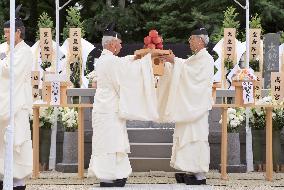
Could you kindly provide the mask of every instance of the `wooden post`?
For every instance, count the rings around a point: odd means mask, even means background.
[[[33,178],[35,178],[35,179],[39,177],[39,107],[34,107],[33,110]]]
[[[267,107],[266,110],[266,180],[271,181],[272,181],[273,176],[273,163],[272,146],[272,112],[273,108],[269,107]]]
[[[228,180],[227,171],[227,113],[228,109],[229,108],[225,107],[223,108],[222,109],[222,126],[221,143],[221,179],[226,180]]]
[[[220,82],[214,82],[212,88],[212,93],[213,101],[216,102],[216,90],[217,88],[221,88],[222,86]]]
[[[78,177],[82,179],[83,177],[84,179],[84,120],[83,107],[79,107],[78,110]]]

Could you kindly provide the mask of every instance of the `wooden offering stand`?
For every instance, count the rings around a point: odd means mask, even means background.
[[[139,49],[141,50],[136,50],[134,53],[137,59],[139,59],[143,57],[147,54],[150,53],[152,57],[152,62],[153,72],[155,76],[162,76],[164,73],[164,63],[160,58],[159,60],[159,56],[166,55],[170,55],[171,53],[171,51],[169,50],[151,49]]]

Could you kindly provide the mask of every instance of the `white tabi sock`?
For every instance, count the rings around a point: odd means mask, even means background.
[[[197,180],[201,180],[206,179],[205,173],[196,173],[194,174]]]
[[[13,187],[21,186],[25,186],[25,182],[24,179],[17,179],[13,178]]]

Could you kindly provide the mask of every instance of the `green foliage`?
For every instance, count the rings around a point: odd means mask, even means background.
[[[255,59],[251,59],[253,60],[250,60],[249,65],[255,72],[259,72],[260,70],[260,65],[259,60]]]
[[[250,21],[250,28],[257,29],[262,29],[261,20],[261,18],[256,12],[255,16],[252,17]]]
[[[83,22],[80,13],[80,11],[74,7],[70,7],[67,9],[66,24],[63,30],[63,40],[65,41],[69,36],[69,28],[81,28],[81,37],[83,38],[85,34],[85,24],[84,20]]]
[[[4,35],[1,35],[0,38],[0,43],[4,43],[5,41]]]
[[[222,26],[219,31],[211,36],[211,40],[216,43],[222,39],[223,37],[224,32],[224,28],[236,28],[237,33],[235,34],[238,35],[238,30],[240,26],[240,22],[237,20],[239,15],[239,14],[234,7],[230,6],[231,7],[227,7],[227,8],[224,12],[224,17]]]
[[[72,83],[74,88],[80,88],[80,63],[81,62],[77,61],[70,64],[71,75],[70,76],[70,80]]]
[[[4,38],[3,25],[5,21],[5,13],[6,15],[8,11],[7,9],[8,3],[4,1],[0,1],[0,43],[2,43],[6,40]]]
[[[38,28],[51,28],[52,32],[52,37],[54,40],[55,32],[53,22],[50,16],[45,12],[43,12],[38,19],[38,23],[37,24]],[[40,34],[38,29],[36,36],[37,41],[40,37]]]
[[[50,67],[51,66],[51,62],[45,61],[40,64],[42,65],[40,65],[43,70],[46,71],[46,69]]]
[[[229,69],[233,69],[233,61],[227,58],[224,62],[225,67],[229,70]]]
[[[284,43],[284,32],[282,31],[281,30],[280,40],[281,44]]]

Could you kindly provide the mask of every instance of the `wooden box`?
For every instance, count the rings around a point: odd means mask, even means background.
[[[168,55],[172,53],[168,50],[152,49],[140,49],[135,51],[134,54],[135,55],[137,59],[139,59],[143,57],[147,54],[150,53],[152,57],[152,62],[153,72],[155,76],[162,76],[164,73],[164,63],[160,58],[159,60],[159,56],[164,55]]]

